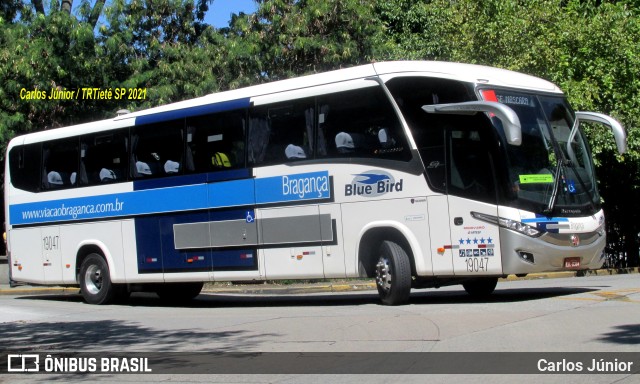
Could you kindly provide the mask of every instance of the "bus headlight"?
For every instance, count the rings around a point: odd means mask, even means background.
[[[530,237],[538,237],[544,233],[534,227],[528,225],[521,222],[496,216],[486,214],[477,212],[471,212],[472,216],[477,219],[483,221],[505,228],[521,233]]]

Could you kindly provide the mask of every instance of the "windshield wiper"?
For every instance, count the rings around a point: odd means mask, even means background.
[[[569,158],[568,160],[560,159],[559,166],[563,164],[570,167],[583,190],[588,193],[588,191],[584,182],[578,171],[576,170],[577,160],[572,144],[578,132],[580,121],[578,117],[576,117],[568,138],[566,145],[567,154]],[[551,199],[547,208],[544,212],[549,213],[553,210],[557,196],[557,187],[559,186],[559,182],[554,182],[554,188]],[[561,173],[563,184],[563,188],[566,192],[566,181],[564,172]],[[595,210],[593,200],[589,198],[589,203],[592,209]],[[560,170],[559,167],[556,171],[556,177],[560,175],[558,172]]]
[[[560,184],[561,179],[564,185],[565,181],[564,169],[565,161],[562,157],[558,159],[558,163],[554,175],[554,182],[553,187],[552,194],[547,207],[542,213],[549,214],[553,211],[557,198],[558,191]]]

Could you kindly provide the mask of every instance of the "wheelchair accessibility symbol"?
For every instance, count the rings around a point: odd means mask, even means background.
[[[247,211],[246,214],[246,222],[249,223],[253,223],[255,219],[254,218],[254,213],[251,211]]]
[[[573,180],[569,180],[568,183],[568,192],[574,194],[572,193],[576,193],[576,191],[575,182]]]

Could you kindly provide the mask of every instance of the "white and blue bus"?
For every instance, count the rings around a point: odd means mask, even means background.
[[[604,124],[612,130],[620,152],[625,152],[625,132],[616,120],[598,113],[574,112],[561,91],[549,82],[523,74],[482,66],[437,62],[383,62],[223,92],[97,122],[43,131],[14,138],[8,145],[5,175],[5,208],[11,284],[78,285],[87,303],[105,304],[137,290],[155,291],[162,297],[187,300],[199,294],[205,282],[374,277],[383,303],[393,305],[407,302],[411,289],[460,284],[472,295],[491,294],[499,277],[549,271],[601,268],[605,243],[604,219],[591,153],[579,123],[586,121]]]

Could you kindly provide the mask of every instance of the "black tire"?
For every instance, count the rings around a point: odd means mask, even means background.
[[[483,278],[481,279],[471,280],[466,282],[462,284],[466,292],[470,295],[475,298],[485,298],[492,294],[496,287],[499,278]]]
[[[96,252],[87,256],[82,263],[80,268],[79,281],[81,293],[84,299],[87,303],[100,305],[107,304],[111,302],[118,297],[118,293],[124,289],[126,290],[126,287],[116,285],[111,282],[109,269],[108,265],[103,257]]]
[[[160,285],[156,290],[157,295],[163,300],[169,302],[174,303],[187,302],[193,299],[199,295],[203,287],[204,283],[202,282],[190,282],[186,283],[168,283]]]
[[[380,298],[383,304],[388,305],[398,305],[405,304],[409,299],[412,279],[411,272],[411,266],[409,257],[403,248],[394,242],[388,241],[383,241],[380,247],[378,260],[375,269],[376,284]]]

